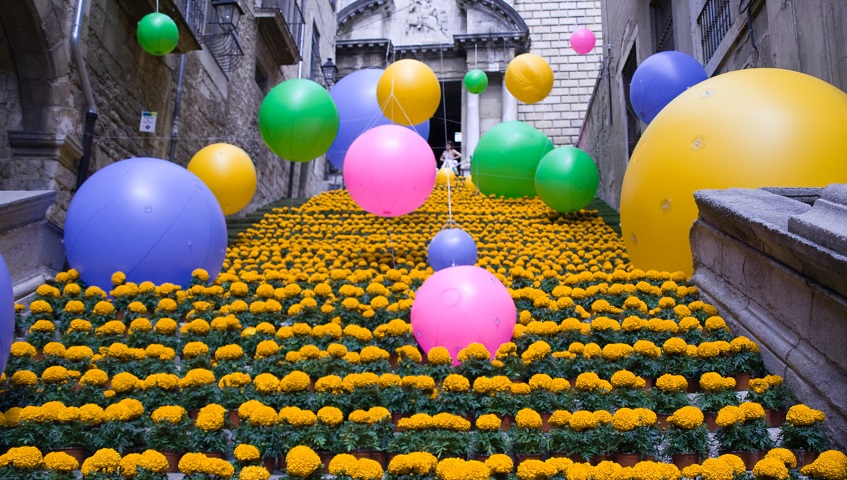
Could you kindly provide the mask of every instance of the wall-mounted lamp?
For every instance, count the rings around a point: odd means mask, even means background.
[[[236,0],[213,0],[209,3],[214,9],[214,19],[208,23],[210,27],[207,34],[202,36],[203,42],[215,58],[222,69],[227,72],[234,70],[243,60],[244,53],[237,32],[237,27],[243,12]]]
[[[335,82],[338,70],[336,65],[333,62],[332,58],[328,58],[326,62],[321,65],[321,70],[324,81],[327,87],[331,87]]]

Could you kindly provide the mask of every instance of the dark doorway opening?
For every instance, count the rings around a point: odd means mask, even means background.
[[[465,156],[461,142],[456,142],[455,134],[462,131],[461,117],[462,113],[462,81],[442,81],[441,86],[444,96],[435,114],[430,120],[430,132],[428,142],[435,155],[439,169],[441,165],[440,157],[444,151],[446,140],[452,141],[455,149],[460,151]]]

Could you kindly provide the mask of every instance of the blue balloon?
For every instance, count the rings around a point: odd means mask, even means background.
[[[433,238],[428,247],[428,260],[434,271],[438,271],[449,267],[461,265],[467,265],[474,266],[477,260],[477,248],[475,242],[471,236],[463,230],[459,228],[452,228],[442,230]]]
[[[352,73],[339,80],[330,90],[330,94],[337,108],[339,116],[339,128],[337,136],[327,152],[327,158],[338,170],[342,170],[345,155],[353,141],[366,131],[377,126],[394,124],[381,112],[376,95],[377,83],[385,70],[379,69],[363,69]],[[408,127],[414,130],[426,140],[429,135],[429,120],[420,124]]]
[[[4,370],[10,354],[11,345],[14,338],[15,318],[13,288],[8,269],[2,255],[0,255],[0,373]]]
[[[114,163],[98,171],[85,182],[71,201],[65,223],[64,244],[69,265],[79,271],[83,281],[108,291],[112,289],[111,276],[116,270],[125,273],[128,281],[137,282],[150,281],[158,285],[168,282],[187,287],[193,270],[203,267],[213,279],[221,270],[227,248],[227,231],[223,213],[216,198],[202,180],[181,166],[167,161],[153,158],[134,158]]]
[[[708,75],[702,65],[694,58],[684,53],[676,51],[663,51],[650,56],[639,65],[634,73],[630,87],[630,99],[637,116],[648,125],[662,109],[680,94],[690,87],[707,79]]]

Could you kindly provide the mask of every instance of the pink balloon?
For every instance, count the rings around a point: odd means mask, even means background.
[[[482,268],[474,266],[454,266],[436,272],[423,283],[417,292],[411,311],[411,324],[413,333],[421,348],[426,352],[437,346],[445,347],[453,359],[454,366],[458,364],[458,352],[472,343],[481,343],[488,349],[493,359],[500,345],[511,340],[517,318],[516,307],[507,289],[493,274]]]
[[[353,141],[344,157],[343,174],[346,186],[353,200],[363,209],[375,215],[386,217],[396,217],[412,212],[424,203],[434,187],[436,176],[436,161],[432,150],[424,139],[413,130],[397,125],[383,125],[368,130]]]
[[[573,32],[570,38],[570,44],[573,50],[577,53],[583,55],[593,50],[596,44],[596,37],[592,31],[583,27]]]

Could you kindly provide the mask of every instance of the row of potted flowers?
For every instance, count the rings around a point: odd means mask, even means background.
[[[36,447],[11,448],[0,456],[0,475],[6,480],[73,480],[78,469],[83,478],[97,480],[166,480],[169,472],[181,472],[184,480],[227,480],[233,478],[244,480],[269,480],[271,472],[278,468],[284,480],[318,480],[325,472],[340,480],[505,480],[511,478],[519,480],[554,480],[577,479],[618,480],[646,480],[654,478],[704,480],[751,478],[757,480],[788,480],[801,474],[812,480],[840,480],[847,477],[847,455],[833,450],[824,452],[813,462],[800,468],[792,452],[781,448],[771,449],[749,469],[737,455],[726,454],[682,467],[661,462],[643,461],[625,466],[613,461],[590,463],[576,462],[566,457],[552,457],[546,460],[532,458],[515,461],[505,454],[494,454],[483,458],[467,460],[454,457],[439,460],[428,452],[415,452],[393,456],[387,464],[364,455],[343,454],[323,456],[305,446],[296,446],[279,457],[279,463],[262,461],[255,446],[244,444],[237,447],[234,462],[196,453],[189,453],[176,457],[154,450],[122,455],[112,449],[102,449],[81,461],[65,452],[58,451],[44,454]]]

